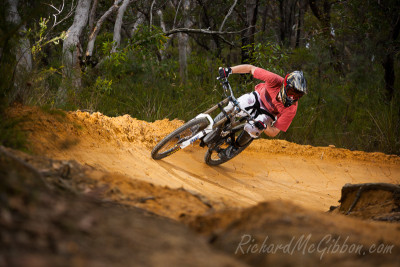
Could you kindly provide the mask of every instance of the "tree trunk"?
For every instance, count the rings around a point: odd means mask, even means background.
[[[208,46],[204,44],[199,44],[207,50],[211,50],[215,55],[216,57],[221,58],[221,53],[222,49],[221,47],[220,40],[217,35],[212,35],[212,42],[208,48]],[[208,13],[207,4],[202,1],[203,0],[198,0],[198,3],[203,11],[202,21],[204,24],[204,28],[210,29],[214,27],[214,25],[212,25],[210,17]]]
[[[296,35],[295,48],[298,48],[304,46],[303,42],[304,38],[304,29],[303,31],[304,23],[304,19],[305,13],[307,9],[308,1],[306,0],[299,0],[298,5],[298,9],[297,28]]]
[[[332,4],[330,0],[324,0],[320,1],[314,0],[310,0],[309,5],[314,15],[319,21],[321,25],[322,29],[322,33],[323,33],[328,43],[327,47],[329,48],[330,54],[332,58],[332,65],[335,70],[343,75],[344,71],[341,64],[341,60],[339,58],[339,53],[337,48],[335,39],[331,31],[331,6]]]
[[[93,31],[96,17],[96,11],[98,3],[98,0],[93,0],[92,8],[91,8],[90,12],[88,25],[89,27],[89,33],[90,35]]]
[[[185,84],[187,80],[187,63],[188,55],[190,52],[189,42],[189,38],[188,34],[184,33],[178,33],[178,37],[179,59],[180,73],[181,81],[184,85]],[[189,16],[190,6],[190,1],[188,0],[184,0],[183,3],[183,7],[184,27],[186,28],[190,28],[191,24]]]
[[[262,12],[262,17],[261,28],[261,32],[265,33],[267,28],[267,19],[269,7],[267,4],[264,7],[264,8]]]
[[[116,0],[112,6],[107,10],[97,22],[95,27],[94,27],[93,31],[90,35],[86,53],[87,60],[90,60],[90,58],[92,55],[94,47],[94,44],[99,31],[100,31],[101,27],[103,23],[114,11],[118,9],[118,4],[122,1],[120,0]]]
[[[145,19],[145,15],[142,13],[138,11],[136,16],[136,20],[132,27],[130,31],[130,35],[133,36],[140,25],[143,24],[143,23]]]
[[[32,57],[30,43],[29,39],[25,37],[21,37],[18,44],[15,48],[16,64],[13,77],[14,89],[12,93],[11,99],[15,100],[17,98],[23,102],[25,97],[24,90],[25,86],[22,82],[25,80],[26,76],[32,69]],[[8,0],[9,8],[7,15],[7,21],[13,24],[17,25],[21,23],[21,19],[19,15],[18,8],[18,0]],[[23,35],[27,28],[23,25],[19,29],[20,35]]]
[[[160,59],[163,60],[165,59],[165,52],[166,50],[169,46],[171,44],[172,38],[170,38],[164,43],[163,48],[164,49],[160,49],[159,53],[160,55]],[[165,25],[163,13],[161,10],[158,10],[157,13],[160,19],[160,26],[164,33],[167,32],[166,23]]]
[[[123,17],[128,5],[129,5],[130,1],[131,0],[124,0],[121,6],[119,7],[117,16],[116,21],[114,26],[113,43],[112,51],[110,52],[114,53],[116,52],[120,45],[121,39],[121,32]]]
[[[91,0],[79,0],[76,9],[74,19],[72,26],[68,29],[66,38],[63,44],[63,80],[62,85],[59,89],[58,96],[58,100],[62,105],[65,101],[67,92],[66,84],[70,82],[73,88],[77,91],[79,91],[81,84],[81,78],[80,61],[81,55],[79,39],[81,35],[83,30],[87,24],[91,4]]]
[[[391,52],[385,56],[383,63],[382,64],[382,65],[384,69],[384,75],[386,94],[386,101],[389,102],[391,101],[394,95],[395,74],[394,67],[394,56]]]
[[[153,20],[153,8],[156,1],[157,0],[153,0],[153,1],[150,6],[149,15],[150,19],[149,20],[150,31],[152,30]]]
[[[159,16],[160,20],[160,25],[161,29],[165,32],[167,31],[166,26],[163,15],[163,13],[160,9],[159,11],[158,9],[157,14]]]
[[[387,48],[387,52],[382,64],[385,72],[384,76],[386,92],[386,99],[389,103],[392,100],[395,94],[395,71],[394,66],[396,49],[398,51],[399,47],[394,47]],[[397,40],[400,34],[400,15],[396,14],[391,21],[392,22],[389,40],[390,40],[389,44],[396,44],[396,40]]]
[[[32,56],[30,48],[30,43],[28,39],[23,37],[19,40],[19,44],[16,48],[16,53],[17,67],[19,70],[30,71],[32,70]],[[17,25],[21,23],[21,19],[19,15],[18,8],[18,0],[8,0],[9,4],[9,9],[7,19],[7,21]],[[19,32],[22,34],[26,31],[25,25],[22,25]]]
[[[241,52],[242,56],[242,63],[250,63],[251,61],[251,54],[253,50],[254,44],[254,38],[256,21],[257,21],[258,0],[246,0],[246,20],[245,24],[247,29],[242,36],[242,48]]]
[[[298,1],[299,0],[280,0],[279,2],[280,24],[280,42],[287,47],[291,47],[295,46],[296,40],[296,33],[298,32],[293,32],[293,26],[296,25],[298,26],[298,21],[295,22],[295,17]]]
[[[180,72],[181,82],[185,84],[186,83],[187,71],[187,57],[188,35],[185,33],[178,33],[178,40],[179,58],[179,62]]]

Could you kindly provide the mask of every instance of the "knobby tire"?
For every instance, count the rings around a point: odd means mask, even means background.
[[[242,147],[239,148],[237,152],[233,157],[225,159],[222,159],[218,157],[217,159],[214,159],[213,156],[216,152],[217,155],[218,153],[216,150],[216,148],[224,144],[222,143],[215,148],[211,149],[211,148],[207,150],[206,155],[205,153],[204,159],[207,165],[214,166],[216,166],[224,163],[232,159],[238,155],[250,145],[253,140],[252,140]]]
[[[216,166],[224,163],[234,158],[250,145],[253,140],[249,141],[247,144],[242,147],[238,149],[237,153],[232,157],[231,158],[223,159],[219,158],[218,154],[220,149],[223,150],[219,147],[227,143],[226,142],[226,138],[220,140],[218,144],[214,147],[213,148],[209,148],[205,154],[204,159],[207,165],[212,166]],[[214,119],[214,123],[216,123],[220,120],[224,118],[224,115],[221,111],[221,113],[217,115]],[[213,159],[215,158],[212,156],[217,156],[218,158]],[[242,129],[240,130],[243,130],[243,126]]]
[[[179,144],[188,139],[194,136],[200,130],[204,129],[209,123],[208,118],[196,118],[198,119],[193,119],[183,125],[172,132],[159,142],[153,149],[151,153],[152,159],[159,160],[173,154],[181,149]],[[187,136],[182,136],[183,133],[188,130],[191,133]],[[170,142],[172,147],[167,149],[163,151]],[[191,132],[193,128],[197,128],[195,132]]]

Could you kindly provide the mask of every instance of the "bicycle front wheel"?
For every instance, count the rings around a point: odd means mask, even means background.
[[[151,155],[153,159],[158,160],[164,158],[173,154],[181,149],[180,144],[194,136],[194,135],[208,126],[209,122],[207,118],[199,118],[191,120],[175,130],[158,143],[152,150]]]

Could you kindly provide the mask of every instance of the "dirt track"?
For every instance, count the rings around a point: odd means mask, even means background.
[[[12,110],[13,116],[28,117],[31,121],[26,122],[23,130],[29,131],[35,153],[58,159],[68,160],[73,159],[84,165],[88,165],[100,169],[125,175],[136,179],[171,188],[184,188],[202,195],[212,201],[228,207],[246,207],[262,201],[277,200],[288,200],[304,207],[316,210],[327,211],[331,205],[338,205],[341,189],[345,183],[370,183],[375,182],[400,183],[400,157],[378,153],[355,152],[331,147],[319,147],[303,146],[279,140],[257,140],[239,156],[231,161],[218,167],[208,167],[202,159],[206,150],[196,145],[160,161],[151,160],[150,153],[152,148],[162,137],[183,123],[177,120],[171,121],[165,120],[149,123],[134,119],[127,115],[115,118],[109,118],[99,113],[73,112],[66,114],[48,114],[36,108],[24,108]]]
[[[400,157],[378,153],[353,152],[339,148],[302,146],[279,140],[257,140],[237,158],[219,167],[209,167],[202,161],[205,150],[196,145],[160,161],[151,160],[150,151],[161,138],[183,123],[165,120],[149,123],[126,116],[110,118],[99,113],[46,111],[33,107],[14,107],[6,113],[22,121],[22,130],[27,133],[33,155],[0,147],[0,185],[3,189],[0,201],[0,252],[0,265],[9,266],[203,266],[296,266],[300,265],[309,266],[397,266],[400,259],[400,228],[396,222],[400,216],[400,193],[398,186],[392,185],[394,192],[382,191],[386,184],[373,192],[363,193],[357,206],[353,200],[360,190],[350,190],[342,208],[326,214],[330,207],[338,205],[343,185],[347,183],[400,183]],[[353,218],[339,214],[350,210],[350,205],[354,207]],[[241,245],[244,237],[252,238],[245,245]],[[370,221],[376,217],[389,219],[383,221]],[[281,245],[292,250],[274,249]],[[385,250],[370,250],[379,246]],[[355,253],[348,248],[359,248]]]

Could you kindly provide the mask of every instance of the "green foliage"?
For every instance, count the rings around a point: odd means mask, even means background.
[[[12,90],[13,86],[18,85],[17,91],[20,91],[17,100],[25,104],[42,105],[54,102],[56,91],[61,81],[61,58],[57,56],[62,52],[58,42],[65,39],[65,31],[54,35],[48,27],[49,19],[43,18],[39,18],[38,22],[32,23],[33,27],[22,33],[24,38],[29,39],[31,44],[32,64],[32,69],[28,72],[24,71],[16,75],[18,63],[13,48],[4,54],[3,61],[1,65],[1,72],[6,79],[2,79],[2,96],[8,98]],[[17,46],[19,42],[12,39],[12,46]],[[50,59],[50,54],[58,55]],[[12,97],[10,100],[14,100]]]
[[[333,66],[322,57],[320,57],[321,51],[316,48],[308,51],[294,51],[288,62],[297,61],[298,53],[309,60],[302,64],[307,79],[310,93],[300,100],[297,114],[287,133],[281,134],[281,138],[303,144],[324,145],[333,145],[354,150],[375,151],[400,154],[399,103],[395,98],[389,105],[385,102],[384,94],[383,71],[379,64],[373,64],[364,58],[359,58],[359,65],[347,73],[347,77],[343,77],[335,71]]]
[[[112,93],[112,80],[108,80],[98,77],[96,81],[94,87],[95,85],[95,90],[100,93],[103,93],[109,95]]]
[[[111,52],[114,42],[109,41],[105,41],[102,45],[102,54],[107,55],[105,64],[112,69],[113,68],[117,68],[123,63],[127,61],[127,50],[122,50],[115,52]]]
[[[62,118],[66,118],[67,115],[65,111],[59,109],[55,109],[53,108],[49,105],[43,105],[42,107],[41,105],[41,110],[46,113],[48,114],[57,116]]]
[[[30,28],[26,33],[27,37],[29,38],[29,37],[34,40],[34,42],[31,49],[32,55],[34,58],[38,56],[38,53],[42,51],[43,48],[47,45],[52,43],[53,44],[58,45],[60,41],[60,40],[64,40],[66,37],[66,32],[64,31],[59,34],[59,35],[52,38],[48,37],[49,33],[47,30],[47,25],[50,20],[48,17],[48,19],[44,18],[40,18],[39,21],[39,28],[33,31]]]
[[[85,109],[102,112],[110,116],[129,114],[136,118],[151,121],[164,118],[188,120],[222,99],[220,85],[215,79],[220,66],[240,64],[242,48],[250,51],[250,63],[283,76],[294,70],[303,70],[306,76],[310,93],[300,100],[298,112],[287,133],[280,133],[279,138],[302,144],[321,145],[333,145],[347,148],[400,154],[400,95],[398,39],[393,41],[388,38],[392,30],[392,22],[398,13],[396,1],[340,1],[333,3],[330,15],[331,30],[328,34],[319,21],[310,11],[306,12],[302,30],[304,34],[303,46],[296,48],[277,42],[279,32],[272,27],[280,17],[268,18],[265,31],[260,30],[260,20],[256,26],[255,43],[247,47],[231,46],[227,42],[241,43],[242,35],[223,35],[224,40],[214,35],[190,35],[191,52],[189,56],[187,69],[188,77],[184,85],[179,76],[179,55],[177,38],[168,39],[157,25],[159,17],[154,15],[153,26],[141,25],[130,39],[125,37],[117,51],[113,51],[113,37],[111,24],[105,23],[97,38],[93,56],[100,64],[95,67],[87,66],[82,67],[82,88],[74,88],[66,81],[70,101],[63,105],[64,109]],[[40,105],[52,112],[62,79],[61,46],[56,44],[65,37],[65,32],[73,18],[55,33],[49,33],[49,20],[37,17],[37,21],[27,33],[31,41],[34,60],[33,71],[26,76],[26,103]],[[207,6],[209,14],[204,14],[202,6],[195,6],[191,18],[200,18],[212,30],[218,29],[224,17],[216,13],[226,14],[233,2],[208,1]],[[385,97],[386,92],[382,62],[389,50],[394,53],[396,82],[394,98],[389,102]],[[15,54],[3,52],[1,60],[1,97],[5,96],[13,84],[12,79],[16,63]],[[17,122],[2,120],[0,126],[2,139],[12,146],[23,146],[23,137],[13,131],[19,127]],[[238,95],[252,91],[258,81],[247,75],[231,75],[230,81]],[[15,27],[4,24],[0,35],[3,51],[11,51],[11,47],[16,46],[20,38]],[[244,3],[238,3],[236,9],[226,21],[224,30],[228,31],[244,29],[243,19],[246,13],[234,14],[240,10],[245,11]],[[178,27],[184,19],[181,13],[167,5],[164,11],[164,18],[168,28]],[[124,18],[125,26],[133,22],[132,14],[127,14]],[[81,38],[83,49],[88,38],[84,33]],[[103,13],[108,5],[101,5]],[[12,136],[16,136],[16,141],[10,141]]]
[[[128,47],[138,52],[140,51],[146,54],[152,51],[158,51],[163,48],[164,44],[167,42],[168,38],[164,34],[161,28],[153,25],[151,28],[145,25],[140,25],[134,34],[128,45]]]
[[[263,42],[255,44],[251,56],[252,60],[252,64],[268,70],[281,75],[285,75],[287,70],[288,51],[278,44],[271,42]]]

